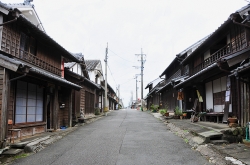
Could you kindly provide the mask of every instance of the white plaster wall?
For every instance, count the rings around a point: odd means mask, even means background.
[[[206,109],[213,109],[213,95],[212,82],[209,82],[205,84],[206,92]]]
[[[72,68],[74,73],[77,73],[77,64],[75,64]]]
[[[90,80],[94,82],[95,82],[95,76],[94,71],[90,71],[88,72],[89,74]]]

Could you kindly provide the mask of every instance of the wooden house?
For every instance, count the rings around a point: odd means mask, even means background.
[[[16,4],[13,6],[4,4],[0,2],[0,22],[1,26],[0,31],[0,42],[1,46],[0,55],[0,101],[0,142],[2,143],[5,139],[9,138],[9,128],[15,128],[21,131],[15,132],[18,137],[23,136],[29,136],[38,133],[44,132],[48,129],[57,129],[61,126],[70,126],[71,122],[71,117],[72,107],[71,103],[72,99],[71,97],[72,89],[79,91],[82,87],[69,81],[64,78],[64,62],[73,61],[79,62],[75,57],[45,33],[37,16],[32,5],[28,3]],[[25,16],[26,12],[17,7],[23,8],[25,7],[31,9],[28,13],[33,12],[31,18]]]
[[[108,94],[108,104],[109,110],[114,110],[118,109],[119,99],[116,95],[116,94],[112,87],[108,84],[107,85],[108,91],[107,96]]]
[[[240,66],[249,59],[250,47],[249,48],[250,32],[250,26],[246,18],[248,18],[249,4],[241,9],[230,15],[230,17],[214,32],[194,51],[183,60],[182,63],[184,69],[182,75],[189,76],[184,81],[175,86],[176,89],[182,89],[184,92],[184,100],[186,103],[190,100],[198,99],[199,103],[196,111],[210,112],[206,116],[218,116],[220,121],[226,121],[228,116],[228,115],[237,116],[241,125],[244,126],[249,119],[249,116],[245,116],[247,110],[242,110],[241,101],[239,97],[240,82],[236,76],[230,76],[232,71]]]
[[[95,102],[95,107],[101,108],[100,109],[100,111],[103,112],[104,108],[104,100],[105,88],[103,87],[104,85],[102,83],[104,80],[102,68],[101,61],[99,60],[85,60],[86,67],[86,71],[87,69],[91,81],[100,86],[100,90],[96,90],[96,92],[95,97],[96,95]]]
[[[90,77],[90,80],[94,81],[97,84],[101,85],[101,90],[98,91],[96,101],[96,107],[98,107],[102,110],[100,111],[103,112],[103,110],[105,99],[104,101],[105,95],[105,82],[102,69],[102,65],[100,60],[85,60],[87,69]],[[116,94],[111,86],[107,83],[107,97],[108,95],[107,104],[108,104],[107,107],[109,107],[109,110],[115,110],[119,101],[118,96],[117,98]]]
[[[80,118],[80,111],[82,111],[83,112],[85,117],[90,117],[95,115],[95,103],[99,101],[95,100],[99,98],[99,97],[95,95],[98,94],[101,89],[101,86],[90,80],[89,76],[85,62],[84,57],[81,53],[74,54],[74,56],[81,62],[71,62],[65,63],[65,77],[67,80],[77,84],[83,88],[79,91],[77,90],[73,90],[72,95],[72,118],[74,123],[78,122],[78,118]]]
[[[173,87],[183,81],[187,78],[186,73],[188,71],[187,69],[182,67],[181,62],[209,37],[207,35],[206,37],[200,40],[184,50],[178,54],[176,56],[172,62],[169,65],[163,72],[160,76],[160,78],[165,77],[164,80],[164,85],[160,88],[157,91],[161,97],[160,99],[163,108],[166,108],[173,111],[177,105],[181,110],[186,109],[186,106],[191,109],[190,101],[185,104],[183,104],[184,95],[182,90],[178,90]]]
[[[147,104],[147,109],[150,109],[151,105],[160,105],[161,103],[161,97],[159,92],[158,94],[158,90],[164,85],[164,80],[159,78],[157,78],[146,85],[145,89],[149,89],[149,93],[148,93],[145,98],[144,96],[144,100],[146,100]]]

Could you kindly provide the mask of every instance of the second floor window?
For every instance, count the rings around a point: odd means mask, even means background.
[[[21,33],[21,37],[20,46],[21,51],[24,51],[33,55],[36,55],[36,40],[32,37],[29,36],[24,33]]]

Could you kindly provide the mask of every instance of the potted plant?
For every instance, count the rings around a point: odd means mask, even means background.
[[[156,113],[158,110],[159,106],[157,105],[152,104],[150,108],[153,113]]]
[[[166,112],[166,109],[160,109],[159,112],[162,116],[164,116]]]
[[[175,118],[177,119],[181,118],[182,120],[182,114],[183,116],[182,111],[178,106],[176,106],[175,111]]]
[[[238,121],[237,117],[235,116],[231,116],[233,117],[228,117],[228,121],[229,125],[231,123],[237,123]]]

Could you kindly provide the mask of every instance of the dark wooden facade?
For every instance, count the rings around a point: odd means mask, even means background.
[[[250,37],[249,35],[250,29],[242,24],[236,24],[230,19],[229,19],[220,27],[199,47],[189,56],[182,62],[183,67],[188,69],[188,78],[183,82],[175,86],[176,89],[183,89],[186,98],[185,103],[187,104],[189,98],[196,97],[195,91],[198,90],[203,98],[203,102],[200,103],[196,111],[205,111],[208,109],[212,108],[214,112],[224,112],[224,108],[226,103],[226,91],[230,90],[230,98],[229,102],[231,111],[229,112],[229,116],[237,116],[239,120],[239,125],[245,126],[249,119],[249,112],[247,90],[248,90],[247,83],[247,79],[242,81],[231,75],[231,72],[242,65],[245,61],[249,61],[250,47],[249,42]],[[237,13],[236,15],[238,23],[242,21],[241,17]],[[230,85],[229,90],[227,86],[228,80]],[[217,89],[219,85],[222,89]],[[187,109],[191,105],[186,105]],[[207,94],[211,92],[211,96]],[[241,98],[245,101],[243,102],[240,98]]]
[[[7,124],[9,119],[13,121],[13,128],[21,129],[22,136],[28,136],[47,131],[49,129],[57,130],[61,126],[71,126],[72,100],[71,94],[73,89],[80,91],[81,87],[64,79],[64,70],[63,66],[65,61],[79,61],[67,51],[59,45],[46,34],[24,17],[21,15],[16,19],[18,20],[2,26],[1,31],[0,44],[1,42],[0,59],[0,91],[1,95],[0,100],[1,105],[0,116],[0,125],[1,129],[0,134],[0,143],[9,138],[10,136],[8,130],[11,126]],[[10,10],[8,16],[1,12],[0,17],[3,18],[3,23],[14,19]]]

